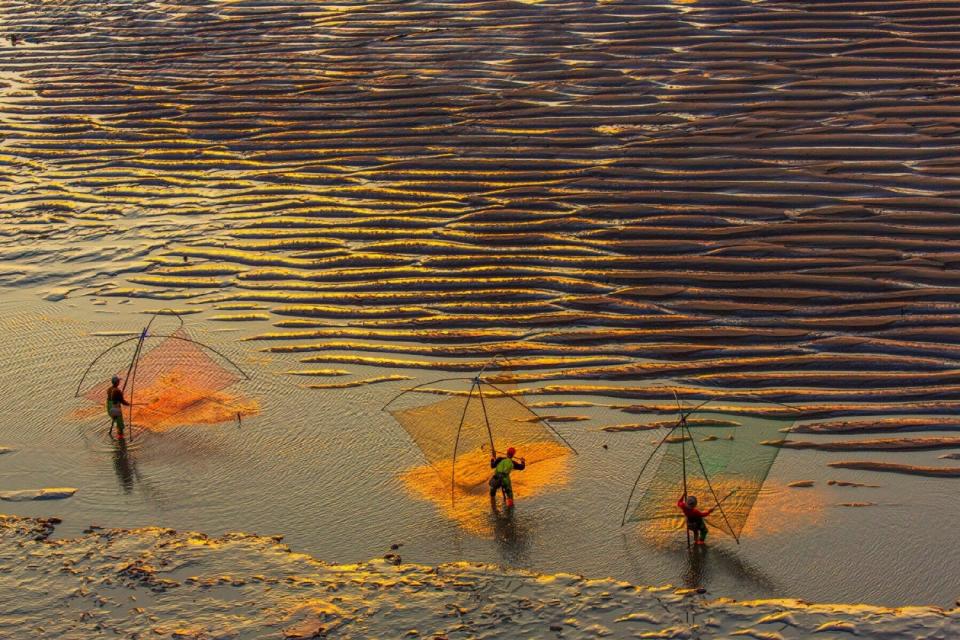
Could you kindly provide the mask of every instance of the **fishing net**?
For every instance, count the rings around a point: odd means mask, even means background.
[[[708,524],[736,538],[740,535],[781,447],[765,444],[783,439],[794,422],[788,418],[716,413],[697,413],[687,419],[687,430],[681,437],[681,429],[675,429],[641,476],[636,504],[627,521],[657,523],[668,529],[683,528],[683,517],[676,503],[683,493],[685,471],[688,495],[698,496],[698,509],[705,510],[720,505],[707,520]]]
[[[391,414],[410,436],[433,468],[447,483],[452,482],[461,490],[471,492],[486,484],[490,477],[491,439],[496,453],[502,456],[509,447],[517,449],[517,457],[524,457],[528,466],[571,453],[570,448],[531,410],[519,399],[483,383],[473,387],[467,397],[453,397],[421,406],[391,410]]]
[[[96,384],[80,393],[83,397],[103,407],[113,374],[121,377],[125,398],[134,404],[129,410],[129,420],[135,425],[156,430],[187,424],[211,424],[237,419],[241,416],[257,413],[257,403],[226,392],[228,388],[245,378],[240,371],[207,347],[193,340],[185,329],[181,328],[167,336],[146,336],[138,353],[136,340],[125,343],[128,348],[117,348],[101,359],[84,378],[97,380]]]

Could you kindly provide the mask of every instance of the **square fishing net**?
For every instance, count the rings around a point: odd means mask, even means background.
[[[435,470],[447,481],[453,480],[464,489],[487,482],[490,475],[489,461],[493,454],[503,455],[510,446],[517,450],[517,458],[524,457],[528,465],[559,456],[568,455],[571,451],[546,424],[518,398],[508,396],[484,383],[474,387],[467,397],[455,396],[421,406],[391,410],[391,414],[409,435]]]
[[[156,428],[191,423],[212,423],[233,419],[239,414],[253,413],[248,403],[238,403],[221,392],[243,379],[241,373],[222,364],[209,350],[193,340],[185,329],[181,328],[167,336],[146,336],[138,353],[136,349],[137,341],[130,341],[127,348],[118,348],[87,374],[98,382],[81,393],[83,397],[99,404],[105,404],[107,391],[111,385],[110,378],[114,375],[120,376],[126,399],[135,403],[130,411],[131,421],[136,425]]]
[[[686,432],[676,429],[654,457],[640,479],[637,503],[627,519],[632,522],[663,521],[664,526],[675,525],[682,528],[682,515],[676,503],[683,493],[685,473],[688,494],[698,497],[698,509],[705,510],[720,505],[707,519],[708,523],[736,538],[740,535],[780,449],[772,444],[784,438],[793,425],[792,419],[702,412],[688,418]]]

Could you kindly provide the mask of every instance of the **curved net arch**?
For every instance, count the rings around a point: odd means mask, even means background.
[[[117,374],[122,380],[121,387],[130,406],[127,410],[128,424],[158,430],[186,424],[224,422],[256,413],[259,409],[255,402],[241,400],[224,392],[233,385],[249,378],[248,374],[220,351],[193,338],[182,323],[171,334],[150,333],[155,315],[140,334],[120,340],[101,353],[91,362],[78,384],[76,395],[98,404],[105,403],[111,377]]]
[[[450,483],[451,500],[455,501],[457,493],[476,493],[485,487],[491,473],[489,459],[513,446],[529,465],[577,452],[571,445],[546,421],[507,388],[482,377],[443,379],[408,389],[383,406],[407,433],[439,476]],[[456,382],[463,389],[445,392],[450,396],[437,401],[387,409],[403,397],[408,404],[438,391],[431,386],[443,382]]]
[[[623,522],[646,522],[662,528],[682,528],[683,519],[676,501],[685,493],[697,496],[700,509],[716,508],[706,520],[712,527],[733,537],[737,542],[781,448],[777,445],[793,427],[797,414],[793,408],[756,401],[754,405],[738,405],[736,411],[718,401],[711,401],[695,408],[678,406],[678,418],[643,465],[625,509]]]

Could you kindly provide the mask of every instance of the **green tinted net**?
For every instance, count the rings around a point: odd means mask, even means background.
[[[476,386],[469,397],[453,397],[421,406],[391,410],[391,414],[410,436],[436,471],[449,481],[456,460],[457,483],[468,485],[484,482],[489,478],[489,459],[491,455],[491,433],[496,453],[502,455],[511,446],[517,450],[517,457],[524,457],[528,465],[547,459],[569,454],[569,450],[535,413],[517,398],[505,396],[484,383],[482,400]]]
[[[640,480],[637,504],[628,519],[633,522],[663,520],[665,525],[671,522],[682,528],[681,512],[676,504],[683,493],[683,481],[685,468],[688,495],[697,496],[700,510],[714,508],[719,501],[722,509],[716,509],[706,522],[738,538],[781,448],[764,443],[783,439],[793,424],[792,420],[718,413],[698,412],[687,419],[688,431],[681,440],[681,429],[676,429],[654,458]]]

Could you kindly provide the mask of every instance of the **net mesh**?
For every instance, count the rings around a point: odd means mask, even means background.
[[[688,419],[688,435],[681,436],[678,428],[660,450],[659,457],[653,460],[641,480],[642,492],[628,520],[636,522],[659,521],[666,527],[683,528],[683,517],[676,503],[683,493],[684,466],[686,469],[687,493],[698,497],[698,508],[704,510],[715,507],[718,501],[723,506],[706,519],[708,524],[738,538],[781,447],[763,443],[782,439],[793,424],[792,420],[740,415],[731,416],[719,413],[700,413]]]
[[[490,476],[491,434],[495,451],[501,455],[510,447],[516,448],[518,457],[524,457],[528,465],[571,453],[536,414],[515,397],[506,396],[483,383],[467,397],[452,397],[422,406],[392,410],[391,414],[410,436],[434,469],[449,483],[452,477],[457,486],[466,491],[473,490],[479,485],[487,482]],[[458,437],[458,426],[463,417],[463,425]],[[482,388],[483,396],[478,392]]]
[[[130,415],[134,424],[151,428],[160,428],[192,423],[214,423],[234,419],[237,414],[248,415],[257,412],[256,404],[227,394],[223,391],[243,378],[238,372],[223,365],[203,347],[193,341],[187,331],[181,328],[169,336],[146,339],[139,355],[131,368],[130,363],[137,341],[131,341],[129,349],[118,349],[93,372],[99,382],[82,393],[84,398],[104,406],[112,375],[120,376],[126,399],[134,403]]]

